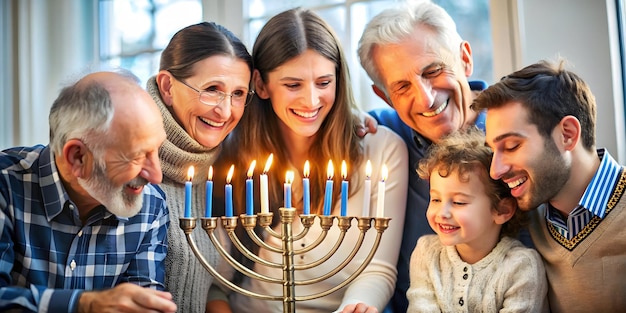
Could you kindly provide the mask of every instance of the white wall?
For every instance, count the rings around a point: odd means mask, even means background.
[[[624,121],[624,101],[615,4],[614,0],[493,0],[491,1],[494,38],[494,72],[497,79],[512,71],[544,59],[553,60],[564,58],[568,60],[569,68],[582,77],[590,86],[596,98],[598,111],[596,136],[598,147],[607,147],[610,153],[622,163],[626,163],[626,151]]]

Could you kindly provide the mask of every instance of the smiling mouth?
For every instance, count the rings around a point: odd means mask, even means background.
[[[291,112],[298,116],[305,118],[312,118],[316,117],[319,113],[321,109],[320,107],[319,109],[318,109],[314,111],[301,111],[293,109],[291,109]]]
[[[427,117],[432,117],[437,115],[441,113],[448,105],[449,99],[448,100],[441,104],[437,109],[432,111],[420,113],[424,116]]]
[[[130,192],[130,193],[135,194],[139,194],[142,192],[145,185],[143,184],[138,185],[132,184],[127,184],[126,187]]]
[[[450,225],[440,224],[439,223],[439,227],[444,230],[453,230],[458,228],[460,227]]]
[[[206,124],[210,126],[217,127],[223,127],[225,124],[225,122],[223,122],[219,123],[202,117],[199,117],[200,120]]]
[[[508,182],[507,184],[510,189],[513,189],[519,186],[525,182],[527,181],[527,177],[523,177],[511,182]]]

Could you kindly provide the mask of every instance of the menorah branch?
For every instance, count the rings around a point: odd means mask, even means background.
[[[235,284],[224,277],[214,269],[200,252],[192,237],[192,233],[196,225],[196,219],[190,218],[180,218],[180,227],[184,231],[188,243],[194,254],[208,272],[224,285],[234,291],[249,297],[272,301],[283,301],[283,312],[295,312],[295,302],[316,299],[332,293],[346,286],[356,279],[366,268],[372,260],[380,244],[383,232],[388,228],[390,218],[383,218],[361,217],[356,218],[359,231],[359,238],[347,257],[338,265],[331,270],[312,279],[302,280],[296,280],[296,272],[301,270],[314,269],[330,259],[339,249],[348,231],[351,227],[354,217],[341,217],[321,215],[298,215],[294,208],[280,208],[279,212],[281,225],[279,233],[271,228],[273,213],[262,213],[255,215],[242,215],[238,217],[222,217],[222,226],[233,244],[245,257],[260,265],[283,269],[282,278],[271,277],[257,273],[236,260],[220,242],[215,233],[218,223],[216,217],[201,218],[203,228],[218,252],[231,266],[251,279],[258,280],[273,284],[281,284],[283,291],[283,296],[262,294],[250,291]],[[372,228],[372,221],[377,232],[375,240],[366,257],[354,272],[350,274],[348,278],[332,288],[323,292],[300,296],[296,296],[296,286],[315,284],[331,277],[339,272],[352,262],[357,254],[362,248],[366,233]],[[294,256],[308,252],[318,246],[327,239],[328,232],[333,226],[335,218],[338,222],[339,234],[332,248],[322,257],[309,263],[296,265],[294,261]],[[240,241],[235,231],[239,219],[246,233],[259,248],[282,255],[282,263],[270,262],[253,253]],[[316,217],[320,221],[319,226],[321,230],[315,241],[298,250],[294,248],[294,241],[304,238],[309,232],[310,228],[314,226]],[[268,236],[279,238],[282,246],[276,247],[268,244],[259,237],[254,230],[257,225],[264,229]],[[301,232],[294,235],[293,225],[298,217],[303,227]]]
[[[180,218],[180,226],[183,230],[186,236],[187,241],[194,254],[203,266],[210,274],[224,285],[234,291],[250,297],[258,298],[263,300],[278,301],[282,300],[283,297],[260,294],[244,289],[225,278],[214,269],[200,252],[191,235],[193,230],[196,226],[196,219],[190,218]],[[211,238],[214,244],[217,240],[213,241],[214,237]],[[219,246],[222,250],[223,247]]]

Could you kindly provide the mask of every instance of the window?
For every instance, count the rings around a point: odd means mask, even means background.
[[[139,0],[135,1],[115,0],[100,0],[99,4],[100,20],[100,58],[102,62],[130,70],[141,79],[144,86],[148,78],[156,74],[158,70],[161,52],[167,45],[174,34],[181,28],[202,21],[202,6],[200,0]]]
[[[134,1],[118,0],[100,0],[100,61],[116,66],[127,68],[140,77],[144,82],[158,71],[160,54],[176,31],[184,27],[202,20],[202,4],[216,4],[207,0],[142,0]],[[342,41],[348,60],[356,102],[365,110],[387,105],[371,92],[371,81],[359,64],[356,50],[362,31],[369,20],[384,9],[403,1],[397,0],[321,0],[317,1],[297,0],[241,0],[243,11],[241,17],[230,16],[214,21],[224,25],[224,21],[239,18],[244,26],[242,39],[248,46],[250,50],[258,33],[267,20],[275,14],[294,7],[306,7],[315,11],[331,25]],[[475,62],[474,73],[471,79],[483,80],[491,83],[493,79],[491,28],[489,17],[489,0],[433,0],[446,9],[457,23],[457,27],[462,37],[471,43]],[[218,6],[235,6],[237,1],[215,1]]]

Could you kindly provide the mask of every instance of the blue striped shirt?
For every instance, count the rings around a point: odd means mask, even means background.
[[[556,209],[550,206],[546,213],[547,220],[552,223],[562,236],[570,240],[576,236],[591,220],[595,215],[602,219],[606,213],[606,207],[622,168],[611,156],[605,149],[598,149],[597,152],[601,162],[599,167],[585,191],[577,206],[567,217],[563,217]]]
[[[81,222],[75,205],[66,193],[49,147],[39,146],[14,148],[0,152],[0,312],[10,309],[16,309],[21,312],[73,312],[77,309],[78,299],[83,291],[111,288],[125,281],[164,291],[164,260],[167,250],[166,240],[169,217],[163,192],[151,185],[144,187],[143,207],[137,215],[130,218],[119,218],[109,212],[101,205],[90,212],[85,225]]]

